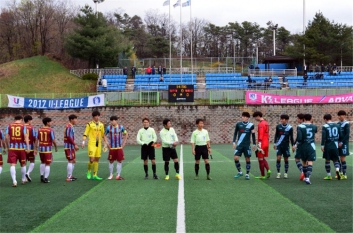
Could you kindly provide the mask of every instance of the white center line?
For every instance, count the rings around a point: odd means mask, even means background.
[[[179,173],[183,179],[179,180],[178,197],[177,216],[177,221],[176,232],[178,233],[182,233],[186,232],[185,227],[185,208],[184,189],[184,183],[183,164],[183,145],[181,145],[180,148],[180,155],[179,162],[180,166],[179,169]]]

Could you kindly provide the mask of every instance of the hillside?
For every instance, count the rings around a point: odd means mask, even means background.
[[[82,80],[70,74],[69,70],[60,64],[44,56],[38,56],[1,64],[0,67],[0,94],[20,94],[47,93],[91,93],[96,91],[96,82],[91,80]]]

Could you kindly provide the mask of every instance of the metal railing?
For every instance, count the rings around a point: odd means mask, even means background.
[[[268,69],[264,70],[256,69],[249,69],[248,72],[251,76],[297,76],[297,69]]]

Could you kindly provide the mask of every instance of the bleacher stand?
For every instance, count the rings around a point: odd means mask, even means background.
[[[134,90],[138,91],[143,90],[151,90],[155,91],[164,90],[168,90],[168,85],[194,85],[195,90],[197,88],[196,83],[196,74],[166,74],[162,76],[162,81],[160,74],[157,74],[153,75],[136,75],[134,83]]]
[[[97,90],[106,92],[109,91],[124,91],[126,87],[126,85],[127,75],[103,75],[101,81],[102,82],[98,82]]]

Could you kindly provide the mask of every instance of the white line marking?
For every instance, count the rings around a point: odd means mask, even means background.
[[[179,162],[180,166],[179,169],[179,173],[183,179],[179,180],[178,197],[177,216],[177,221],[176,232],[178,233],[182,233],[186,232],[185,227],[185,208],[184,189],[184,185],[183,166],[183,145],[181,145],[180,148],[180,157]]]

